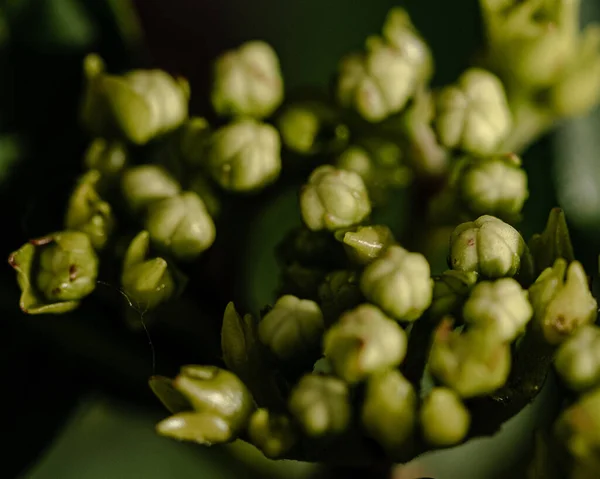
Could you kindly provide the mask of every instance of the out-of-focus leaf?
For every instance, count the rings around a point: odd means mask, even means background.
[[[6,183],[10,178],[13,169],[19,161],[23,158],[24,150],[23,142],[16,136],[7,134],[0,136],[0,187]]]

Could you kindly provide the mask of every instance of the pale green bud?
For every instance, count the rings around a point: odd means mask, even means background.
[[[162,435],[185,441],[192,441],[205,445],[224,443],[234,440],[246,427],[254,408],[252,396],[244,384],[233,373],[211,366],[184,366],[173,382],[174,388],[186,397],[193,409],[193,412],[180,412],[160,422],[157,426],[157,432]]]
[[[340,379],[313,374],[309,374],[301,378],[292,391],[288,403],[289,410],[301,426],[307,436],[314,437],[342,433],[350,423],[351,409],[347,385]]]
[[[347,312],[328,330],[323,339],[323,353],[330,361],[334,371],[337,375],[349,383],[355,383],[361,381],[371,374],[390,368],[398,366],[405,357],[407,345],[407,337],[403,329],[394,321],[381,312],[377,307],[368,304],[364,304],[351,311]]]
[[[600,328],[596,326],[587,325],[580,328],[560,346],[555,358],[555,367],[559,375],[565,384],[570,388],[577,391],[583,391],[591,388],[600,385]]]
[[[152,241],[160,247],[169,252],[176,258],[183,261],[192,261],[213,244],[216,235],[215,226],[202,200],[194,192],[184,192],[176,196],[152,203],[148,207],[145,222],[145,228],[150,234]]]
[[[460,271],[472,271],[480,273],[483,277],[498,278],[505,276],[514,276],[519,271],[521,264],[521,258],[526,249],[525,243],[518,231],[508,224],[492,216],[484,215],[474,221],[461,224],[453,231],[450,241],[450,264],[453,269]]]
[[[551,344],[558,344],[564,341],[580,327],[594,322],[597,315],[597,302],[590,291],[587,277],[582,265],[576,261],[569,264],[563,259],[557,259],[552,268],[548,268],[542,272],[536,281],[529,289],[529,297],[534,309],[534,324],[542,333],[545,339]]]
[[[470,426],[470,415],[468,410],[463,403],[460,397],[451,389],[442,387],[433,388],[424,400],[420,410],[420,420],[422,435],[426,442],[435,447],[446,447],[455,445],[463,441],[467,434]]]
[[[466,323],[476,328],[483,328],[502,342],[511,342],[524,332],[526,326],[533,314],[533,309],[528,299],[528,292],[522,289],[518,282],[511,278],[503,278],[493,282],[489,281],[484,281],[476,285],[473,289],[463,308],[463,318]]]
[[[249,41],[234,50],[227,51],[216,60],[214,67],[214,76],[211,99],[214,108],[217,114],[225,116],[246,116],[258,118],[269,117],[283,101],[283,81],[280,69],[279,60],[276,53],[271,46],[262,41]]]
[[[361,412],[361,421],[367,435],[379,443],[392,456],[397,456],[409,445],[415,428],[417,416],[416,410],[417,404],[417,395],[411,383],[397,370],[391,369],[371,376],[367,382],[365,397]]]
[[[121,142],[111,141],[101,138],[96,138],[91,143],[85,153],[84,158],[84,163],[86,168],[92,170],[97,170],[101,173],[107,175],[113,175],[121,172],[126,165],[127,161],[127,152],[124,145]]]
[[[295,444],[297,439],[293,424],[287,416],[280,415],[276,415],[265,409],[257,409],[250,418],[250,422],[248,426],[248,433],[251,443],[261,450],[266,457],[273,459],[279,458],[291,449]]]
[[[430,276],[430,267],[424,256],[418,253],[411,253],[399,246],[394,246],[389,247],[381,256],[366,267],[361,278],[361,289],[367,299],[377,305],[385,312],[395,319],[405,321],[416,321],[429,306],[432,300],[433,281]]]
[[[126,169],[122,176],[121,183],[122,193],[130,209],[134,212],[140,212],[149,206],[151,203],[178,195],[182,189],[179,184],[163,167],[152,165],[143,165]]]
[[[495,336],[484,329],[472,329],[464,333],[451,330],[452,322],[448,320],[444,320],[437,329],[430,353],[428,365],[431,372],[442,384],[453,389],[462,397],[466,398],[490,394],[504,385],[510,372],[511,357],[509,344],[499,341]]]
[[[214,180],[225,190],[240,192],[246,192],[260,189],[272,183],[278,178],[281,169],[280,140],[277,130],[270,125],[249,119],[241,119],[233,122],[217,130],[213,135],[207,159],[207,167]]]
[[[336,232],[336,238],[343,242],[345,250],[349,258],[355,263],[359,265],[364,265],[368,264],[383,254],[389,246],[395,244],[395,239],[392,232],[387,226],[381,225],[374,225],[372,226],[360,226],[347,231]]]
[[[360,274],[354,271],[344,270],[337,270],[326,275],[324,280],[319,287],[318,292],[319,303],[323,312],[325,322],[328,324],[335,322],[342,313],[351,309],[363,302],[363,296],[360,290]]]
[[[432,297],[432,302],[429,311],[432,316],[438,318],[451,314],[456,314],[460,312],[464,303],[473,287],[477,282],[478,278],[478,274],[474,272],[468,272],[449,270],[434,279],[434,283]]]
[[[457,85],[444,88],[439,94],[437,102],[437,108],[436,127],[441,143],[448,148],[460,149],[469,153],[485,155],[493,152],[508,135],[512,125],[511,115],[503,86],[499,79],[491,73],[481,69],[472,68],[460,77]]]
[[[183,124],[178,132],[179,151],[184,162],[193,167],[199,167],[203,166],[205,162],[211,135],[211,129],[207,120],[201,117],[192,117]]]
[[[550,213],[545,229],[542,234],[534,234],[529,241],[529,247],[535,263],[536,271],[541,272],[547,268],[552,267],[557,259],[562,258],[569,262],[575,261],[574,253],[564,212],[559,208],[553,208]]]
[[[260,340],[279,358],[287,360],[311,351],[318,344],[324,329],[323,315],[317,303],[309,300],[303,300],[291,295],[285,295],[278,299],[271,310],[267,313],[260,323],[258,331]]]
[[[365,184],[359,175],[350,171],[341,170],[329,165],[322,165],[314,170],[310,176],[307,184],[303,186],[300,195],[300,205],[303,220],[307,227],[314,231],[325,229],[334,230],[351,226],[360,223],[371,213],[371,206]]]
[[[98,191],[99,184],[101,180],[101,173],[96,170],[91,170],[80,178],[69,200],[65,217],[65,228],[69,230],[80,231],[88,235],[93,246],[97,250],[101,250],[106,244],[115,226],[115,221],[110,204],[102,199]]]

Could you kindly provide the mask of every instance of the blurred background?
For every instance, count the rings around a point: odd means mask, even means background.
[[[112,71],[155,66],[188,78],[192,86],[192,113],[201,115],[206,112],[211,61],[220,53],[250,39],[268,40],[280,55],[287,88],[313,85],[326,89],[340,55],[361,46],[366,36],[378,31],[389,8],[403,4],[433,49],[437,70],[434,84],[450,83],[460,74],[481,42],[477,0],[424,0],[403,2],[391,0],[0,0],[0,193],[2,209],[0,249],[6,256],[28,239],[60,228],[64,206],[75,177],[81,172],[81,157],[89,139],[78,125],[77,109],[82,85],[81,63],[85,54],[98,51]],[[314,472],[312,466],[289,463],[248,465],[248,450],[205,449],[175,443],[155,436],[153,426],[165,413],[146,385],[151,373],[172,374],[184,362],[202,362],[203,351],[181,329],[157,330],[133,332],[100,304],[92,304],[66,316],[28,317],[20,312],[14,272],[7,265],[0,269],[0,369],[9,443],[3,458],[3,476],[44,479],[242,477],[306,477]],[[526,152],[525,164],[530,176],[531,199],[526,208],[525,235],[543,229],[549,209],[558,204],[564,207],[571,225],[577,254],[591,271],[597,271],[600,230],[600,114],[596,112],[586,118],[566,124]],[[235,287],[207,295],[205,314],[218,316]],[[584,0],[583,22],[600,19],[600,1]],[[455,477],[450,472],[440,479]]]

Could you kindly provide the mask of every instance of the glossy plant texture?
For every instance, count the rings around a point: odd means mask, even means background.
[[[473,64],[449,85],[434,89],[430,85],[435,66],[433,55],[405,9],[393,8],[385,18],[379,34],[366,38],[364,48],[341,58],[329,96],[285,92],[278,54],[264,41],[251,41],[216,58],[209,96],[213,111],[206,118],[189,116],[190,88],[186,80],[155,69],[112,74],[97,55],[87,55],[82,69],[86,83],[80,120],[92,137],[83,162],[84,170],[69,199],[63,230],[29,242],[9,257],[22,292],[21,309],[28,314],[63,314],[77,308],[106,276],[116,280],[127,299],[126,316],[134,309],[150,315],[194,297],[194,270],[224,235],[235,235],[243,219],[234,206],[267,194],[291,178],[298,186],[298,214],[304,224],[288,232],[272,254],[280,261],[278,298],[259,312],[239,311],[231,301],[222,318],[220,364],[183,366],[174,378],[153,376],[149,386],[172,414],[157,425],[158,434],[207,446],[241,439],[254,445],[268,457],[355,466],[406,462],[427,451],[459,445],[475,437],[493,434],[537,396],[554,364],[562,383],[574,392],[548,440],[560,451],[560,467],[577,478],[600,477],[600,436],[595,425],[600,424],[600,331],[596,325],[598,307],[584,265],[575,257],[565,216],[559,207],[549,212],[546,228],[529,238],[522,236],[523,207],[531,195],[521,153],[559,121],[590,111],[600,101],[600,26],[578,31],[579,1],[481,0],[486,46]],[[442,269],[420,239],[442,238],[435,250],[448,258]],[[407,231],[399,231],[391,219],[406,215]],[[397,205],[399,192],[407,196],[410,211]]]

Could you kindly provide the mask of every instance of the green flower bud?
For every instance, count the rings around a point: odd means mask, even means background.
[[[453,389],[462,397],[466,398],[490,394],[504,385],[509,375],[511,362],[510,347],[507,343],[499,341],[495,334],[489,332],[484,329],[472,329],[463,334],[456,331],[451,331],[452,321],[444,320],[436,330],[432,347],[430,352],[428,365],[431,372],[442,384]]]
[[[122,175],[121,184],[122,193],[130,209],[134,212],[140,212],[149,206],[153,202],[176,196],[180,193],[181,187],[177,181],[162,167],[153,165],[142,165],[127,169]]]
[[[263,118],[271,115],[283,101],[283,84],[278,57],[272,47],[263,41],[250,41],[234,50],[227,51],[216,60],[214,67],[214,81],[212,89],[211,98],[214,109],[219,115],[228,116],[248,116],[258,118]]]
[[[207,210],[211,217],[216,218],[218,217],[221,211],[221,200],[215,190],[215,189],[203,172],[193,174],[188,184],[189,190],[197,194],[201,198],[205,205]]]
[[[461,311],[464,303],[468,297],[473,287],[477,282],[478,278],[478,274],[474,272],[465,272],[452,270],[448,270],[441,275],[434,278],[432,301],[429,311],[432,317],[439,318],[451,314],[456,314]]]
[[[288,403],[289,410],[301,426],[307,436],[314,437],[343,433],[350,421],[351,411],[348,388],[343,381],[335,378],[312,374],[308,374],[301,378],[292,391]]]
[[[570,388],[576,391],[583,391],[591,388],[600,385],[600,328],[596,326],[587,325],[580,328],[560,346],[555,358],[555,367],[563,382]]]
[[[115,226],[115,221],[110,204],[102,200],[98,192],[98,189],[101,178],[101,173],[96,170],[92,170],[81,177],[70,198],[67,208],[65,219],[65,226],[66,230],[80,231],[88,235],[94,248],[99,251],[105,246]]]
[[[389,246],[385,253],[366,267],[361,278],[361,289],[367,299],[377,305],[385,312],[397,320],[408,321],[416,321],[429,306],[432,300],[433,281],[430,276],[430,267],[424,256],[418,253],[411,253],[399,246]]]
[[[317,360],[313,366],[313,374],[324,375],[333,375],[333,370],[330,362],[327,358],[323,357]]]
[[[214,180],[225,190],[240,192],[258,190],[272,183],[278,178],[281,169],[280,142],[277,130],[270,125],[249,119],[241,119],[233,122],[221,128],[214,133],[207,158],[207,167]]]
[[[261,450],[266,457],[273,459],[279,458],[291,449],[295,444],[297,440],[293,425],[287,416],[280,415],[276,415],[265,409],[257,409],[251,417],[248,429],[248,433],[251,443]]]
[[[162,435],[185,441],[192,441],[205,445],[209,445],[228,442],[235,439],[246,427],[254,408],[252,396],[244,384],[233,373],[211,366],[184,366],[173,382],[174,388],[184,395],[188,400],[193,408],[193,412],[182,412],[174,415],[160,422],[157,426],[157,432]]]
[[[206,119],[199,117],[192,117],[183,124],[178,132],[179,150],[181,157],[186,164],[193,167],[200,167],[204,165],[211,137],[211,129],[209,124]]]
[[[455,445],[463,441],[468,432],[470,425],[470,416],[469,412],[458,395],[453,390],[443,387],[435,387],[424,400],[420,412],[420,422],[423,437],[427,443],[435,447],[446,447]]]
[[[443,89],[438,95],[436,126],[441,143],[448,148],[456,148],[470,153],[483,155],[493,153],[510,132],[512,124],[511,114],[502,83],[496,76],[484,70],[471,68],[460,77],[456,86],[450,86]]]
[[[326,270],[303,266],[298,262],[294,262],[284,267],[281,273],[281,286],[278,291],[280,295],[290,294],[295,296],[317,301],[319,297],[319,289],[327,274]]]
[[[364,304],[346,313],[328,330],[323,339],[324,354],[329,360],[336,374],[350,384],[361,381],[371,374],[390,368],[398,366],[406,356],[407,340],[404,330],[394,321],[383,314],[377,307],[368,304]]]
[[[318,344],[324,329],[323,315],[317,303],[309,300],[303,300],[291,295],[285,295],[278,299],[271,310],[267,313],[259,324],[259,338],[277,357],[287,360],[311,351]]]
[[[414,93],[423,75],[423,68],[422,61],[414,61],[410,45],[406,50],[397,48],[387,43],[380,37],[370,37],[367,41],[366,52],[353,54],[344,57],[340,63],[337,87],[337,100],[343,107],[355,109],[363,118],[370,122],[378,122],[393,114],[400,112]]]
[[[336,112],[327,105],[319,102],[303,102],[288,106],[278,118],[277,125],[282,137],[283,144],[290,150],[303,155],[310,155],[338,151],[348,143],[350,133],[347,126],[341,123]]]
[[[375,225],[371,226],[360,226],[347,231],[343,231],[336,232],[336,238],[343,242],[345,250],[349,258],[355,263],[359,265],[366,265],[376,259],[384,253],[390,245],[395,244],[395,239],[392,232],[387,226],[381,225]]]
[[[175,129],[187,118],[188,111],[189,86],[184,79],[175,79],[162,70],[134,70],[121,76],[105,74],[103,61],[96,55],[89,55],[84,62],[84,68],[87,78],[87,84],[81,113],[84,124],[95,136],[106,137],[119,135],[135,144],[145,144],[154,137]]]
[[[511,278],[503,278],[493,282],[489,281],[484,281],[476,285],[473,289],[470,296],[464,305],[463,312],[464,321],[474,327],[486,329],[490,334],[494,334],[498,341],[511,342],[524,332],[526,324],[530,321],[534,311],[528,300],[528,292],[522,289],[518,282]]]
[[[577,402],[563,411],[555,425],[555,434],[558,440],[562,443],[574,462],[575,469],[579,471],[579,475],[574,474],[570,477],[585,479],[597,477],[600,470],[600,417],[600,389],[596,389],[578,398]]]
[[[529,247],[535,263],[536,271],[541,272],[547,268],[552,267],[557,259],[562,258],[569,262],[575,261],[573,249],[568,228],[563,210],[559,208],[553,208],[550,213],[544,232],[541,234],[534,234],[529,242]]]
[[[411,383],[397,370],[391,369],[371,376],[367,382],[365,397],[361,413],[361,422],[367,434],[387,450],[390,455],[394,456],[403,452],[415,429],[416,419],[417,395]]]
[[[371,207],[367,191],[363,181],[359,175],[353,172],[337,169],[329,165],[322,165],[314,170],[310,176],[308,182],[302,189],[300,195],[300,203],[301,211],[304,222],[308,228],[314,231],[325,229],[334,230],[351,226],[360,223],[371,213]]]
[[[142,231],[133,239],[128,248],[124,258],[121,282],[124,292],[131,302],[143,310],[151,310],[172,298],[176,291],[176,285],[172,273],[166,260],[160,257],[148,259],[150,244],[150,234],[146,231]]]
[[[488,278],[499,278],[505,276],[514,276],[519,271],[521,264],[521,257],[525,253],[526,245],[518,231],[508,224],[492,216],[484,215],[472,222],[467,222],[460,225],[453,231],[450,241],[450,262],[452,269],[460,271],[475,271]]]
[[[498,155],[486,158],[470,158],[461,169],[457,186],[457,191],[464,206],[475,216],[487,214],[503,218],[513,218],[519,215],[528,196],[527,175],[521,167],[521,159],[512,153],[507,155]]]
[[[359,283],[360,277],[356,271],[338,270],[327,274],[318,291],[319,304],[320,304],[326,324],[331,324],[336,321],[341,314],[359,305],[364,299],[360,289]]]
[[[87,235],[81,232],[65,231],[51,234],[31,241],[10,255],[9,264],[17,271],[17,280],[21,290],[20,307],[26,314],[62,314],[73,310],[78,307],[81,300],[93,292],[95,288],[98,269],[98,258]]]
[[[597,303],[590,291],[586,274],[581,264],[576,261],[569,264],[563,259],[557,259],[552,268],[548,268],[542,272],[536,281],[529,289],[529,297],[534,309],[534,324],[542,333],[545,339],[551,344],[558,344],[564,341],[576,330],[583,325],[593,323],[597,315]]]
[[[194,192],[184,192],[176,196],[152,203],[148,207],[145,222],[145,228],[149,233],[152,240],[160,247],[168,251],[177,259],[183,261],[193,261],[203,252],[211,246],[216,236],[215,226],[202,200]]]
[[[125,147],[121,142],[111,141],[101,138],[96,138],[91,143],[85,153],[84,158],[84,163],[87,169],[93,170],[97,170],[104,175],[114,175],[121,172],[126,165],[127,161],[127,152]]]

